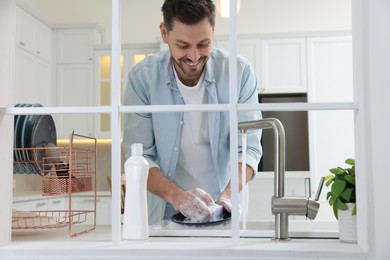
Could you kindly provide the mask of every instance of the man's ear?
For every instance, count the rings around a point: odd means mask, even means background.
[[[168,33],[167,28],[166,28],[164,23],[162,21],[160,24],[160,30],[161,36],[165,44],[166,43],[168,42]]]

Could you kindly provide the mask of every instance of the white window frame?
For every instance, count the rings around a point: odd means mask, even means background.
[[[372,159],[367,159],[370,152],[368,120],[367,110],[368,98],[364,95],[364,89],[368,76],[363,63],[367,60],[366,40],[368,28],[367,21],[367,0],[352,0],[353,12],[353,32],[354,82],[355,102],[349,103],[341,103],[305,104],[298,107],[293,104],[260,104],[256,106],[231,104],[211,106],[206,105],[198,106],[181,106],[125,107],[120,104],[120,74],[119,59],[121,51],[120,42],[120,0],[112,0],[113,23],[112,62],[112,84],[113,88],[110,107],[56,107],[34,108],[15,108],[11,105],[15,91],[5,88],[1,89],[2,94],[0,112],[1,124],[0,129],[5,130],[13,126],[11,116],[23,114],[70,114],[85,113],[96,114],[107,113],[111,114],[112,140],[112,170],[113,176],[112,217],[112,241],[114,245],[119,244],[121,240],[120,229],[120,158],[121,114],[131,112],[146,111],[150,112],[171,111],[228,111],[232,114],[239,110],[247,110],[258,109],[263,111],[272,110],[294,111],[298,109],[307,111],[320,110],[346,109],[355,111],[355,143],[357,164],[356,168],[359,187],[357,196],[361,198],[358,203],[359,212],[358,217],[358,246],[361,250],[362,257],[369,252],[375,244],[370,244],[368,238],[372,237],[368,227],[369,219],[373,217],[372,208],[370,204],[373,194],[372,181],[368,174],[359,174],[359,172],[369,172],[372,168]],[[10,232],[11,216],[10,203],[12,199],[12,188],[6,188],[12,181],[12,176],[5,178],[0,190],[0,196],[7,201],[0,206],[4,221],[1,220],[0,229],[4,231],[0,238],[0,245],[11,243]],[[4,146],[1,152],[2,162],[1,171],[7,171],[12,169],[12,156],[6,156],[12,148],[12,143],[9,139],[13,134],[9,134],[9,138],[0,142]],[[234,245],[239,243],[239,233],[237,229],[238,221],[237,214],[233,214],[233,223],[232,236]],[[235,25],[236,19],[234,8],[231,9],[230,35],[236,35]],[[12,0],[2,1],[4,9],[0,8],[5,14],[16,3]],[[237,165],[237,147],[232,143],[232,166]],[[233,208],[238,209],[238,188],[233,188]],[[232,60],[235,56],[235,37],[230,37],[233,54]],[[4,86],[12,86],[14,80],[7,78]],[[0,45],[10,51],[15,48],[9,44]],[[0,66],[4,66],[5,62],[12,65],[14,61],[12,59],[2,62]],[[237,128],[231,126],[232,136],[236,136]],[[236,80],[232,75],[230,79],[231,86]],[[236,124],[236,117],[231,115],[232,123]],[[233,185],[237,185],[237,178],[232,178]],[[236,6],[236,0],[231,0],[232,6]],[[232,94],[232,101],[237,101]],[[233,93],[236,87],[231,87]],[[230,73],[235,76],[234,71]]]

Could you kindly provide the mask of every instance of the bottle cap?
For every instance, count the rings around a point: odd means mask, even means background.
[[[131,145],[131,155],[137,155],[142,156],[143,154],[143,145],[140,143],[135,143]]]

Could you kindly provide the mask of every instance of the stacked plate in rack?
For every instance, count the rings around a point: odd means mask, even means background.
[[[14,119],[14,174],[38,174],[43,175],[44,171],[42,161],[45,150],[44,148],[49,144],[56,145],[57,141],[57,136],[54,121],[51,115],[16,115]],[[14,107],[43,107],[39,104],[18,104]]]

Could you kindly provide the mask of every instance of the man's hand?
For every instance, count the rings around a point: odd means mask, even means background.
[[[211,196],[206,192],[200,188],[196,188],[188,191],[183,191],[177,195],[176,200],[174,205],[175,209],[180,211],[183,215],[190,219],[191,222],[198,222],[200,223],[209,221],[212,219],[215,208],[215,204]]]
[[[216,203],[222,206],[223,206],[224,209],[230,213],[231,213],[232,207],[231,199],[230,195],[226,194],[227,193],[222,193],[218,199]]]
[[[231,213],[232,208],[231,197],[231,183],[230,181],[225,189],[221,194],[217,201],[217,204],[222,205],[225,210]],[[252,177],[254,173],[251,167],[247,165],[246,166],[246,178],[245,183],[242,183],[242,165],[240,162],[238,167],[239,177],[238,179],[239,183],[239,191],[241,191],[243,186],[247,184]],[[241,214],[241,208],[239,208],[240,216]]]

